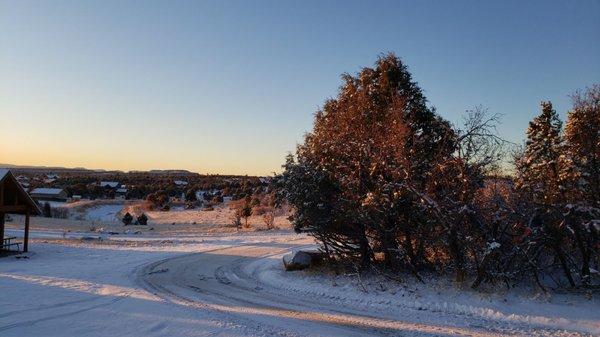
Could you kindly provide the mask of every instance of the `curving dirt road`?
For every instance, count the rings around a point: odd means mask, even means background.
[[[572,332],[551,330],[527,325],[493,321],[485,318],[439,312],[426,312],[410,308],[392,307],[387,312],[363,310],[342,305],[334,299],[295,293],[261,283],[253,272],[243,267],[270,261],[291,249],[293,245],[280,244],[276,245],[263,244],[259,245],[245,245],[174,257],[146,265],[137,271],[137,281],[142,287],[160,297],[175,304],[188,306],[217,315],[218,319],[244,329],[246,335],[311,336],[444,336],[455,335],[472,336],[557,335],[577,335]]]

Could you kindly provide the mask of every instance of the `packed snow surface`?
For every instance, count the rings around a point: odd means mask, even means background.
[[[108,205],[100,205],[92,208],[88,210],[84,217],[86,220],[97,221],[112,222],[116,222],[120,221],[118,216],[119,212],[123,209],[123,204],[110,204]]]
[[[446,283],[430,281],[424,285],[407,278],[402,282],[384,282],[375,275],[358,280],[356,276],[308,271],[284,272],[281,265],[281,257],[292,250],[313,247],[312,239],[285,231],[274,232],[169,236],[165,235],[104,235],[101,241],[80,240],[92,233],[73,234],[64,240],[59,233],[43,232],[32,233],[31,252],[18,259],[14,256],[0,258],[0,336],[353,336],[523,336],[583,336],[600,334],[600,301],[582,294],[538,295],[520,290],[487,294],[458,289]],[[16,229],[7,234],[21,234]]]

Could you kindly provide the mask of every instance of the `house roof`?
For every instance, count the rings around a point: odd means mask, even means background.
[[[64,189],[56,188],[37,188],[33,190],[32,189],[31,194],[38,194],[53,195],[57,195],[64,191],[62,190]]]
[[[2,181],[6,175],[10,172],[8,169],[0,169],[0,181]]]
[[[24,201],[29,211],[35,214],[40,214],[42,213],[37,204],[19,183],[12,173],[11,173],[9,169],[0,169],[0,183],[11,181],[14,186],[18,194],[25,198],[19,199]]]
[[[101,187],[107,187],[115,188],[119,186],[119,182],[109,181],[101,181],[100,184]]]

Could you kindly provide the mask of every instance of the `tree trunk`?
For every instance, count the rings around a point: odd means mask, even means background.
[[[359,240],[359,244],[361,264],[361,268],[364,270],[369,268],[370,266],[370,249],[367,237],[365,231],[364,227],[365,226],[361,227],[361,231]]]
[[[23,252],[28,252],[29,231],[29,226],[30,228],[29,222],[30,224],[30,217],[29,212],[28,210],[25,216],[25,220],[24,237],[23,248]]]
[[[0,213],[0,241],[3,245],[4,241],[5,221],[5,215],[4,213]]]
[[[385,266],[393,270],[397,270],[398,264],[397,254],[398,244],[394,236],[388,232],[384,232],[383,235],[383,243],[382,241],[384,252],[384,257],[385,261],[384,262]]]
[[[570,226],[573,230],[578,248],[579,248],[582,257],[582,261],[581,272],[582,282],[584,285],[588,285],[590,280],[590,253],[589,249],[587,249],[579,224],[574,224],[571,219],[566,219],[570,224]]]
[[[570,284],[573,289],[575,287],[575,283],[570,272],[567,264],[566,259],[562,250],[558,244],[554,244],[554,249],[556,253],[564,273],[568,280]]]
[[[403,246],[406,253],[409,258],[409,264],[414,268],[416,268],[416,260],[414,251],[412,243],[412,235],[409,229],[406,232],[405,239],[403,243]]]
[[[458,237],[457,231],[454,225],[450,231],[449,241],[449,245],[450,253],[453,257],[456,274],[456,282],[463,282],[465,278],[465,273],[463,268],[464,264],[464,261],[461,247],[459,242]]]

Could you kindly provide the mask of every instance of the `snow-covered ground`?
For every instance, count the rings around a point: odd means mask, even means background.
[[[122,204],[113,204],[111,205],[101,205],[91,208],[85,212],[84,219],[92,221],[111,222],[120,222],[121,218],[118,216],[120,211],[124,208]]]
[[[111,223],[120,222],[121,220],[120,212],[124,207],[126,203],[122,200],[116,199],[114,200],[82,200],[74,202],[62,202],[52,201],[48,202],[52,208],[59,208],[67,210],[69,219]]]
[[[68,230],[75,230],[82,225],[86,228],[93,226],[113,230],[117,227],[122,225],[122,218],[124,213],[128,212],[135,216],[143,213],[147,215],[149,224],[153,226],[171,225],[175,224],[182,225],[231,226],[233,222],[233,215],[234,211],[230,209],[227,202],[215,206],[210,210],[206,210],[201,207],[193,209],[185,209],[180,205],[172,207],[169,211],[149,211],[143,208],[143,201],[139,200],[105,199],[97,199],[95,200],[81,200],[73,202],[48,202],[52,207],[67,210],[67,219],[60,219],[65,225],[63,229]],[[274,226],[280,228],[290,228],[289,215],[285,210],[279,209],[275,215]],[[255,229],[265,227],[262,215],[251,215],[248,220],[249,226]],[[80,223],[68,223],[64,220],[80,221]],[[40,222],[44,220],[36,217],[34,221]]]
[[[92,233],[72,233],[64,240],[60,231],[32,232],[33,241],[27,259],[18,259],[13,256],[0,258],[0,336],[351,336],[389,335],[396,336],[446,336],[450,335],[495,336],[515,335],[568,336],[600,334],[600,301],[596,298],[587,299],[584,295],[561,295],[539,296],[523,291],[488,295],[454,288],[441,282],[426,286],[412,282],[379,284],[376,277],[363,280],[364,291],[353,276],[330,276],[308,271],[284,272],[281,267],[281,255],[291,250],[312,245],[312,239],[286,231],[232,234],[198,233],[192,235],[104,235],[103,241],[86,241],[79,239]],[[19,234],[18,230],[10,230],[8,234]]]

